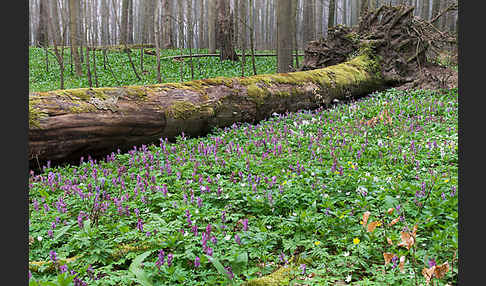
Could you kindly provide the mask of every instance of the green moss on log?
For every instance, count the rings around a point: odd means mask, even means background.
[[[271,286],[284,285],[288,285],[292,277],[292,273],[297,269],[293,266],[283,266],[278,269],[272,273],[268,275],[258,278],[252,279],[242,285],[251,286]]]
[[[193,113],[198,111],[201,108],[190,102],[186,101],[175,101],[170,105],[166,111],[166,115],[171,118],[178,119],[186,119],[190,117]]]

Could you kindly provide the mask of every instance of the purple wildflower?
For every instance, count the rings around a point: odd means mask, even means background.
[[[396,255],[392,257],[391,261],[393,264],[392,268],[396,268],[397,266],[398,258]]]
[[[170,253],[167,255],[167,265],[170,267],[172,265],[173,255],[174,254]]]
[[[229,265],[228,267],[225,267],[225,269],[227,272],[228,277],[231,279],[235,278],[234,277],[234,272],[233,274],[232,269]]]
[[[436,262],[434,258],[433,260],[432,258],[428,260],[428,262],[429,268],[435,266],[436,266]]]
[[[51,238],[53,238],[53,232],[50,228],[48,231],[48,236]]]
[[[243,230],[246,231],[248,230],[248,219],[244,218],[246,219],[243,219],[242,223],[243,225]]]
[[[200,258],[198,257],[196,257],[194,263],[195,268],[198,268],[200,265]]]
[[[207,247],[206,249],[206,253],[208,256],[212,256],[213,254],[213,249],[211,247]]]
[[[241,241],[240,237],[236,234],[235,235],[235,242],[239,245],[241,245]]]
[[[287,260],[284,253],[282,251],[279,256],[281,262],[282,262],[286,264],[289,262]]]
[[[137,223],[137,227],[142,233],[143,231],[143,222],[139,217]]]
[[[160,250],[158,254],[158,258],[155,264],[156,264],[157,267],[160,271],[160,267],[164,264],[165,255],[163,250]]]
[[[55,263],[57,260],[57,253],[54,251],[52,249],[49,253],[50,257],[51,260]]]
[[[59,266],[59,269],[61,273],[63,273],[67,272],[68,268],[66,264]]]
[[[299,268],[302,270],[302,275],[305,275],[306,269],[306,264],[301,264]]]

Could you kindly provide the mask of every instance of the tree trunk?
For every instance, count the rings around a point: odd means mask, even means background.
[[[78,43],[79,43],[77,27],[77,20],[79,5],[78,1],[74,0],[69,0],[70,30],[70,41],[72,49],[73,58],[75,69],[77,76],[82,76],[82,69],[80,60],[80,56],[78,50]]]
[[[209,48],[209,53],[215,53],[216,51],[216,18],[217,13],[216,6],[216,1],[218,0],[208,0],[208,28]]]
[[[315,1],[309,0],[305,0],[304,3],[304,12],[303,10],[304,23],[303,44],[304,48],[306,44],[311,41],[314,40],[315,31],[315,27],[313,19],[314,11],[313,2]],[[330,0],[333,1],[335,0]]]
[[[432,19],[433,19],[439,14],[440,10],[440,0],[433,0],[432,5]],[[439,21],[436,21],[432,24],[437,28],[441,27]]]
[[[282,73],[290,71],[292,66],[292,43],[293,35],[291,34],[293,21],[291,20],[292,12],[291,10],[292,6],[291,0],[279,0],[277,3],[277,72]]]
[[[40,1],[39,4],[39,23],[36,35],[37,35],[37,39],[36,41],[38,46],[41,47],[47,47],[48,45],[47,24],[46,26],[48,3],[45,2],[47,1]]]
[[[316,0],[316,8],[315,6],[316,14],[316,37],[314,38],[319,39],[323,37],[323,0]]]
[[[121,38],[122,44],[127,44],[128,42],[128,18],[129,0],[122,0],[122,4],[121,23]]]
[[[335,26],[334,17],[335,19],[335,13],[336,9],[335,0],[330,0],[329,4],[328,21],[328,28]]]
[[[218,13],[218,27],[217,40],[220,44],[220,60],[228,60],[237,61],[238,59],[233,43],[233,15],[229,8],[229,0],[218,0],[218,5],[217,9]]]
[[[247,1],[241,1],[239,2],[240,8],[239,6],[240,13],[239,13],[241,20],[242,21],[236,21],[237,23],[241,23],[241,41],[240,39],[242,56],[241,63],[241,77],[245,76],[246,55],[247,43],[247,11]]]
[[[198,6],[199,13],[198,28],[199,26],[198,37],[198,47],[199,49],[206,48],[204,41],[206,32],[204,29],[204,22],[205,18],[204,13],[204,0],[199,0],[199,8]]]
[[[91,89],[87,88],[33,93],[29,94],[29,160],[31,167],[35,167],[38,161],[43,164],[50,159],[53,164],[63,162],[78,162],[81,156],[102,156],[118,149],[127,150],[136,145],[153,143],[162,138],[172,139],[184,132],[190,136],[204,135],[214,128],[228,127],[237,122],[246,122],[255,123],[277,113],[292,112],[303,109],[314,109],[331,102],[336,98],[354,97],[367,94],[384,86],[368,56],[362,55],[348,62],[322,69],[284,74],[260,75],[255,77],[206,79],[177,84],[172,83],[157,85]]]
[[[173,20],[169,17],[167,16],[169,15],[173,16],[172,13],[173,9],[172,8],[172,0],[163,0],[163,11],[162,15],[164,15],[162,29],[163,27],[163,48],[166,49],[170,49],[174,48],[174,42],[173,37],[172,24]]]
[[[184,5],[183,0],[179,0],[177,1],[178,15],[178,28],[179,44],[179,48],[182,49],[184,48],[184,27],[185,23],[184,16]]]
[[[422,0],[422,12],[421,17],[425,20],[429,20],[430,8],[430,4],[429,0]]]

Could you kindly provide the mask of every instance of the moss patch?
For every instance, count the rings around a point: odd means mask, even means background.
[[[296,270],[295,267],[291,266],[287,266],[285,267],[281,267],[269,275],[258,278],[252,279],[244,284],[242,285],[251,286],[270,286],[285,285],[289,285],[292,276],[292,272]]]
[[[189,118],[192,114],[200,109],[200,107],[190,102],[186,101],[176,101],[172,103],[172,105],[167,109],[166,114],[167,116],[176,119],[185,119]]]

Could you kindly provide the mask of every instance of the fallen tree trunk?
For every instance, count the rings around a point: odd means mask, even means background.
[[[154,143],[161,138],[172,139],[184,132],[188,136],[198,136],[207,134],[212,128],[229,126],[237,122],[255,123],[276,113],[292,112],[302,109],[314,109],[330,103],[334,100],[360,96],[384,88],[385,84],[381,76],[375,59],[370,54],[362,54],[344,63],[321,69],[289,73],[261,75],[237,78],[216,78],[179,83],[172,83],[142,86],[131,86],[111,88],[88,88],[30,93],[29,98],[29,160],[31,168],[38,168],[49,160],[54,164],[62,162],[79,162],[81,156],[102,156],[118,149],[127,150],[135,145]]]

